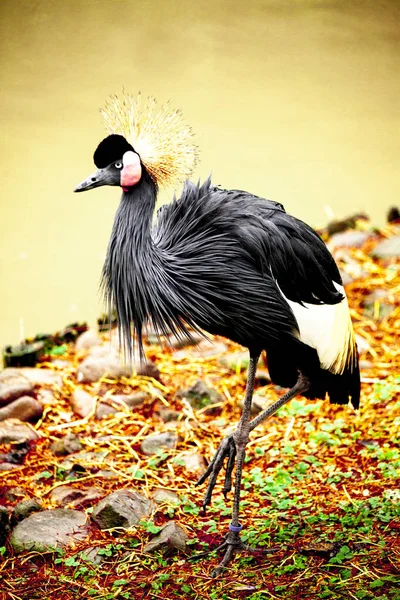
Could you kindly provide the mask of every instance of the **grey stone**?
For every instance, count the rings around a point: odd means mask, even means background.
[[[15,506],[13,511],[14,515],[18,521],[20,521],[26,518],[32,514],[41,511],[43,507],[39,501],[35,499],[27,499],[29,500],[24,500],[20,502]]]
[[[355,278],[351,276],[348,272],[343,270],[344,269],[339,269],[340,275],[342,279],[343,286],[346,286],[352,283],[355,279]]]
[[[154,362],[150,361],[146,361],[135,364],[135,369],[136,375],[150,377],[157,380],[160,380],[161,375],[159,370],[157,366]]]
[[[201,409],[213,404],[223,401],[222,396],[215,390],[207,386],[202,380],[198,380],[193,385],[188,388],[183,390],[179,390],[176,394],[177,397],[186,399],[195,410]]]
[[[118,527],[128,528],[138,523],[143,517],[147,517],[150,513],[151,509],[151,502],[146,498],[131,489],[121,489],[111,494],[99,502],[93,509],[91,516],[95,523],[103,530]]]
[[[256,370],[255,377],[255,381],[262,386],[263,386],[267,385],[271,383],[271,379],[269,373],[270,372],[266,369],[259,368]]]
[[[33,391],[33,385],[19,370],[8,368],[0,372],[0,405],[8,404],[10,402],[22,396],[31,394]]]
[[[42,404],[30,396],[24,396],[12,401],[6,406],[0,408],[0,422],[10,418],[18,419],[21,421],[33,421],[37,420],[42,416],[43,410]]]
[[[107,402],[98,402],[96,406],[96,408],[95,415],[96,419],[100,420],[107,416],[123,411],[123,407],[117,408],[111,404]]]
[[[126,394],[114,395],[109,398],[114,402],[120,403],[126,406],[131,409],[141,405],[148,399],[149,399],[149,395],[147,393],[138,391],[140,392],[135,392],[131,394]]]
[[[58,372],[51,369],[44,368],[24,367],[18,369],[21,373],[24,376],[34,385],[55,385],[62,386],[62,375]]]
[[[178,525],[175,521],[169,521],[163,526],[158,534],[144,547],[143,551],[146,553],[151,553],[165,546],[177,548],[178,550],[185,551],[188,538],[187,534],[182,527]]]
[[[91,504],[95,501],[97,501],[104,496],[104,492],[102,489],[94,487],[88,487],[83,490],[83,496],[77,498],[69,503],[71,508],[77,508],[75,509],[86,507]]]
[[[96,467],[107,464],[106,458],[109,453],[105,450],[99,450],[97,451],[84,451],[74,454],[74,455],[63,460],[60,466],[63,468],[68,469],[72,468],[75,465],[79,465],[91,467]]]
[[[355,334],[355,337],[359,353],[362,354],[366,352],[370,349],[370,345],[368,341],[365,338],[358,334]]]
[[[175,456],[174,462],[185,467],[188,472],[194,472],[205,469],[205,464],[203,456],[198,452],[194,452],[186,451],[188,452],[183,452],[176,457]]]
[[[8,419],[1,422],[0,425],[0,444],[3,443],[14,442],[21,443],[36,440],[40,438],[40,435],[32,428],[16,419]]]
[[[349,230],[344,232],[333,234],[329,241],[329,248],[344,247],[355,247],[357,248],[363,246],[365,242],[375,235],[371,232],[354,230]]]
[[[19,467],[19,465],[13,463],[5,462],[1,462],[0,465],[0,471],[10,471]]]
[[[85,513],[69,509],[52,509],[39,512],[31,515],[19,523],[14,529],[10,537],[10,542],[16,552],[31,551],[44,552],[73,543],[83,540],[88,536],[87,518]]]
[[[174,335],[172,335],[168,338],[167,342],[170,347],[174,349],[181,349],[194,346],[203,340],[204,340],[204,336],[196,332],[191,332],[191,339],[185,337],[179,338]]]
[[[95,406],[95,398],[88,392],[80,388],[76,388],[73,393],[70,399],[70,403],[73,411],[81,417],[85,417],[93,411]]]
[[[161,420],[165,423],[176,421],[178,420],[182,413],[178,411],[168,408],[163,405],[164,406],[159,406],[157,409],[157,414],[160,416]]]
[[[178,495],[174,492],[170,490],[162,488],[156,488],[153,493],[153,500],[158,504],[165,503],[175,505],[179,505],[180,501]]]
[[[220,364],[234,372],[240,372],[248,369],[249,363],[249,353],[246,351],[240,351],[238,352],[230,353],[220,359]]]
[[[10,514],[8,510],[5,506],[0,505],[0,546],[4,545],[8,535],[10,531]]]
[[[78,381],[85,383],[90,383],[98,381],[101,377],[108,376],[115,378],[118,378],[122,376],[129,377],[131,374],[131,370],[128,366],[121,364],[120,359],[112,354],[107,357],[98,357],[90,356],[83,361],[79,367],[77,375]]]
[[[380,243],[373,249],[371,253],[373,257],[378,258],[385,259],[399,257],[400,255],[400,235],[397,235],[386,239]]]
[[[263,411],[264,409],[264,403],[265,399],[258,397],[255,393],[253,396],[251,407],[251,413],[252,415],[256,415]],[[243,409],[244,407],[244,399],[241,399],[238,403],[239,408]]]
[[[51,501],[58,506],[63,507],[78,499],[81,499],[84,495],[84,491],[80,489],[65,485],[54,488],[51,493],[50,496]]]
[[[144,439],[141,445],[141,449],[143,453],[149,456],[156,454],[160,450],[164,448],[175,448],[178,441],[178,438],[176,434],[168,431],[160,434],[150,435]]]
[[[4,495],[6,500],[10,502],[13,502],[21,498],[23,498],[27,495],[25,489],[21,487],[17,486],[16,486],[7,490]]]
[[[179,350],[175,350],[173,353],[174,358],[179,360],[182,359],[194,357],[197,358],[211,358],[218,355],[223,354],[227,352],[227,346],[223,342],[211,341],[207,339],[203,339],[196,346]]]
[[[102,345],[102,340],[98,334],[93,329],[89,329],[78,337],[76,341],[75,346],[77,350],[88,349],[93,347]]]
[[[359,366],[361,370],[366,370],[372,368],[373,368],[373,364],[371,361],[367,360],[360,360],[359,362]]]
[[[66,456],[73,453],[81,451],[82,445],[78,437],[74,433],[70,433],[63,437],[53,442],[50,447],[52,452],[56,456]]]
[[[83,550],[79,554],[80,558],[85,562],[96,566],[100,565],[104,561],[106,557],[104,554],[100,553],[100,550],[102,550],[102,546],[96,546],[94,547],[89,547]]]

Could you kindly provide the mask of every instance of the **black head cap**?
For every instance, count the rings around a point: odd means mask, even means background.
[[[107,167],[108,165],[117,160],[122,158],[125,152],[130,151],[134,151],[133,147],[128,142],[122,135],[112,134],[101,141],[96,150],[93,157],[96,167],[100,169]]]

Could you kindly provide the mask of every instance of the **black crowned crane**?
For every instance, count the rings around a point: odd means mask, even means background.
[[[209,179],[201,185],[185,181],[182,194],[158,212],[156,223],[152,225],[159,184],[177,182],[178,178],[187,176],[195,162],[196,150],[191,141],[191,131],[180,125],[180,114],[163,107],[158,113],[152,100],[144,107],[130,95],[121,100],[114,96],[103,112],[110,135],[101,141],[94,154],[97,171],[76,188],[77,193],[105,185],[122,187],[122,195],[115,219],[103,272],[103,284],[108,304],[117,311],[120,332],[126,350],[131,353],[136,337],[143,354],[142,336],[144,326],[149,322],[161,335],[170,332],[190,338],[192,329],[224,336],[248,348],[250,359],[243,412],[235,432],[224,439],[198,485],[209,479],[203,507],[209,504],[218,475],[226,461],[224,494],[232,488],[232,474],[235,466],[234,495],[232,519],[222,548],[226,551],[214,574],[220,573],[238,549],[246,548],[240,537],[239,505],[242,470],[249,433],[291,399],[300,394],[311,399],[328,397],[332,403],[359,405],[360,382],[357,350],[346,296],[338,269],[326,246],[312,228],[286,212],[281,204],[238,190],[226,190],[213,186]],[[266,351],[271,379],[275,384],[291,389],[252,421],[250,415],[256,367],[262,351]]]

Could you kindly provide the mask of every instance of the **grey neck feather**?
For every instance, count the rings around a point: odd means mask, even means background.
[[[133,325],[133,335],[138,334],[140,356],[144,355],[141,338],[143,325],[148,319],[151,314],[152,302],[151,296],[153,276],[152,270],[157,262],[157,251],[153,243],[151,235],[151,224],[157,196],[157,187],[148,174],[144,171],[141,181],[128,192],[123,193],[116,215],[103,270],[101,286],[110,312],[115,308],[118,318],[120,341],[126,357],[132,358],[133,350],[133,342],[131,324]]]

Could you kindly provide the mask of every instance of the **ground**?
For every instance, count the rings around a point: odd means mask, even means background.
[[[219,480],[211,506],[205,515],[200,510],[205,487],[194,487],[200,472],[188,470],[183,464],[182,452],[199,452],[208,460],[241,415],[238,403],[244,395],[245,375],[239,364],[235,371],[221,364],[221,353],[203,357],[194,347],[179,353],[153,345],[147,346],[147,355],[160,369],[162,383],[148,377],[107,379],[81,386],[75,372],[84,355],[69,345],[64,356],[70,366],[62,368],[52,363],[42,365],[63,372],[63,386],[52,390],[57,402],[49,405],[35,427],[43,437],[33,445],[20,468],[0,473],[3,494],[17,485],[25,490],[28,498],[38,497],[46,509],[54,507],[49,497],[52,490],[67,484],[82,488],[96,484],[104,495],[124,487],[134,487],[147,497],[160,487],[177,492],[180,504],[158,504],[149,519],[128,530],[101,531],[93,524],[88,539],[78,545],[47,554],[14,554],[8,541],[0,550],[0,600],[109,599],[176,598],[214,600],[237,600],[340,598],[400,600],[400,453],[399,442],[400,420],[400,307],[398,297],[400,286],[400,264],[398,259],[380,263],[369,258],[369,242],[361,249],[345,250],[354,263],[363,269],[363,277],[354,279],[347,287],[352,316],[362,352],[362,400],[360,410],[297,398],[252,433],[245,466],[242,499],[243,538],[261,551],[237,555],[225,574],[216,579],[209,577],[218,560],[214,554],[196,563],[188,559],[200,551],[214,548],[222,541],[230,519],[230,498],[224,501]],[[69,398],[78,384],[98,399],[112,393],[145,390],[150,399],[133,411],[124,411],[96,420],[90,415],[84,418],[71,417]],[[86,451],[104,451],[104,467],[114,472],[115,478],[100,478],[96,469],[66,474],[62,460],[51,452],[50,443],[67,433],[77,433]],[[172,518],[184,528],[190,538],[185,553],[168,546],[150,555],[142,551],[161,525]],[[223,396],[213,407],[194,410],[188,402],[174,394],[200,378]],[[147,435],[168,430],[179,434],[177,446],[148,457],[141,452],[140,444]],[[393,309],[382,318],[383,301],[373,299],[371,315],[365,297],[377,290],[385,290]],[[258,387],[256,394],[263,401],[270,404],[283,392],[271,384]],[[98,567],[85,561],[79,551],[97,545],[104,560]],[[162,404],[179,412],[179,420],[164,424],[156,410]],[[215,339],[227,345],[230,352],[241,349],[225,340]],[[276,550],[265,554],[262,549]]]

